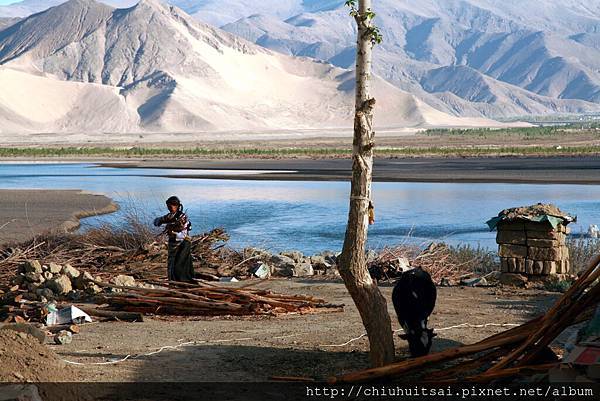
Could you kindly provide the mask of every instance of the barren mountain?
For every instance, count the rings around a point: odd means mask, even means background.
[[[15,23],[20,19],[18,18],[0,18],[0,30],[2,30]]]
[[[163,5],[153,0],[145,0],[128,9],[115,9],[92,0],[73,0],[19,21],[0,32],[0,130],[7,132],[22,130],[53,132],[133,132],[137,131],[178,132],[260,130],[351,127],[354,98],[354,73],[325,63],[276,53],[216,28],[197,22],[176,7]],[[379,78],[373,80],[374,92],[379,102],[376,125],[390,127],[441,125],[491,125],[491,121],[458,119],[435,109]]]
[[[536,114],[592,113],[600,111],[600,2],[585,0],[377,0],[377,22],[384,35],[384,43],[376,49],[374,66],[377,74],[401,89],[407,91],[438,110],[461,116],[503,117]],[[256,2],[241,0],[164,0],[179,7],[198,20],[216,26],[264,47],[288,55],[307,57],[323,60],[343,68],[352,68],[354,64],[355,27],[342,0],[267,0]],[[20,3],[0,8],[0,16],[23,16],[65,0],[25,0]],[[107,4],[123,6],[136,0],[103,0]],[[457,72],[465,72],[474,82]]]
[[[515,115],[590,112],[600,110],[600,4],[581,0],[549,0],[542,2],[530,0],[380,0],[377,5],[377,24],[381,27],[385,40],[376,50],[374,65],[378,74],[403,89],[409,91],[439,109],[462,115],[510,116]],[[354,29],[341,0],[326,9],[314,11],[305,10],[284,20],[274,15],[252,14],[222,28],[263,46],[286,54],[307,56],[327,61],[344,68],[354,64]],[[490,96],[490,92],[501,93],[510,92],[509,104],[504,96]],[[466,73],[475,80],[471,81],[457,71]]]

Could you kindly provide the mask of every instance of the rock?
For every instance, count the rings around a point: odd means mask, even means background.
[[[69,264],[66,264],[62,269],[62,274],[66,275],[67,276],[71,279],[74,279],[80,276],[80,272]]]
[[[44,343],[46,336],[44,332],[32,325],[27,323],[16,323],[12,324],[8,324],[0,326],[0,330],[11,330],[19,333],[23,333],[26,335],[30,335],[37,339],[40,343]]]
[[[300,263],[296,264],[293,270],[293,276],[298,277],[302,277],[313,276],[314,274],[314,270],[311,263]]]
[[[303,255],[301,252],[297,251],[284,251],[286,252],[281,252],[280,255],[286,256],[292,259],[296,263],[302,263]]]
[[[54,278],[54,276],[51,272],[47,271],[46,271],[42,273],[42,277],[43,276],[45,280],[50,280]]]
[[[322,270],[327,270],[327,268],[331,267],[331,263],[328,262],[325,258],[325,256],[319,255],[315,255],[310,257],[310,263],[312,264],[315,269]]]
[[[54,292],[49,288],[38,288],[35,293],[41,298],[42,297],[46,298],[48,300],[54,300],[55,296]]]
[[[61,273],[63,267],[60,265],[53,262],[52,261],[49,265],[49,267],[48,271],[52,273],[53,274],[57,274]]]
[[[118,286],[125,286],[132,287],[136,286],[136,284],[135,280],[132,276],[124,275],[119,275],[112,280],[113,284],[117,285]]]
[[[263,249],[257,248],[248,247],[243,250],[244,257],[247,258],[254,257],[255,259],[262,260],[267,260],[271,257],[271,253],[268,251]]]
[[[514,286],[522,288],[526,286],[528,280],[527,277],[520,274],[510,273],[502,273],[499,278],[499,282],[504,285],[507,285]]]
[[[54,342],[59,345],[63,345],[70,344],[72,341],[72,334],[70,331],[64,330],[60,330],[54,337]]]
[[[27,272],[25,275],[25,280],[32,283],[40,283],[40,284],[45,281],[44,276],[43,278],[42,273],[34,272]]]
[[[527,250],[527,246],[517,245],[510,245],[500,244],[499,247],[499,256],[509,258],[526,258],[528,254]]]
[[[36,273],[40,273],[40,275],[43,271],[42,267],[39,261],[37,260],[28,260],[30,261],[26,261],[23,265],[23,268],[25,273],[31,272]]]
[[[295,261],[289,257],[282,255],[272,255],[269,261],[269,264],[271,268],[271,274],[275,276],[291,277],[294,273]]]
[[[52,290],[55,294],[60,295],[65,295],[72,291],[72,284],[69,278],[65,275],[59,275],[46,283],[46,287]]]
[[[94,277],[88,272],[82,272],[84,273],[79,275],[79,276],[72,280],[72,283],[75,289],[80,290],[85,290],[87,285],[89,284],[91,285],[90,281],[94,281]]]
[[[487,280],[483,277],[475,277],[477,278],[465,279],[461,280],[461,285],[468,286],[472,287],[487,286],[488,284]]]
[[[100,293],[104,290],[96,284],[90,283],[85,287],[85,292],[91,295],[95,295]]]

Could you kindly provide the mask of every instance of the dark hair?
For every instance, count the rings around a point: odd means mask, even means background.
[[[169,205],[173,205],[180,206],[181,204],[181,202],[177,196],[171,196],[166,200],[166,204]]]
[[[183,211],[183,205],[180,200],[177,196],[170,196],[166,201],[167,206],[172,205],[178,206],[178,211],[177,215],[179,215],[179,213]]]

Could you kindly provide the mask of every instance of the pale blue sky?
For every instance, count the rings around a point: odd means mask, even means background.
[[[0,0],[0,5],[5,5],[13,3],[20,1],[21,0]]]

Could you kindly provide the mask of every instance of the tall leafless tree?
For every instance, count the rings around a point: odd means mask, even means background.
[[[390,318],[387,308],[387,304],[378,287],[369,274],[365,251],[369,223],[368,210],[371,199],[371,190],[374,140],[373,121],[373,109],[376,101],[370,94],[372,51],[374,45],[381,42],[382,38],[378,29],[373,22],[375,15],[371,8],[372,0],[348,0],[345,4],[351,8],[350,15],[354,17],[358,28],[356,74],[356,97],[353,146],[353,171],[351,184],[350,205],[348,222],[343,249],[340,259],[340,273],[358,309],[369,338],[371,362],[373,366],[381,366],[392,362],[394,358],[394,344]]]

